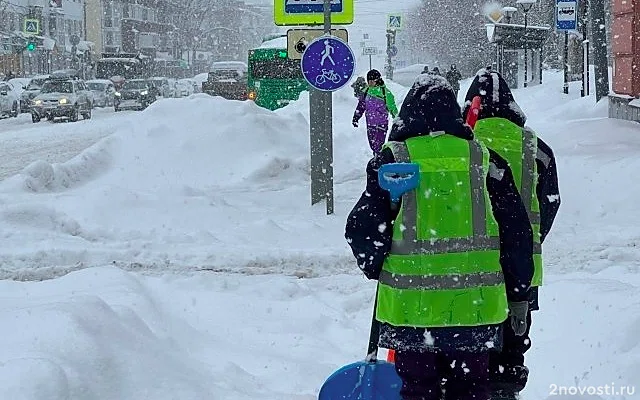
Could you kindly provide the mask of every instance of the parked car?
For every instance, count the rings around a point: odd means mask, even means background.
[[[42,87],[47,80],[50,79],[50,75],[37,75],[31,79],[29,83],[25,89],[22,93],[20,103],[22,112],[29,112],[31,104],[33,100],[36,96],[40,94]]]
[[[31,105],[32,122],[38,123],[43,117],[51,121],[58,117],[68,118],[72,122],[76,122],[81,114],[84,119],[90,119],[92,115],[92,95],[87,89],[83,81],[76,79],[50,79],[45,82],[39,95],[35,97]]]
[[[153,87],[153,84],[143,79],[131,79],[124,82],[123,86],[119,91],[115,93],[114,109],[117,112],[123,109],[133,109],[142,110],[147,108],[152,103],[156,101],[156,93]]]
[[[105,107],[114,105],[115,90],[116,92],[113,82],[109,80],[99,79],[89,80],[85,82],[88,90],[92,93],[93,97],[93,102],[94,106],[99,107]]]
[[[17,117],[20,113],[20,98],[17,92],[12,84],[8,82],[0,82],[0,118],[13,117]]]

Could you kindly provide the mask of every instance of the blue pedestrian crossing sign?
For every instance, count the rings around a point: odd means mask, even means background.
[[[40,32],[40,21],[37,19],[30,19],[28,18],[24,20],[23,32],[26,34],[33,35],[38,35]]]
[[[351,79],[355,70],[355,58],[353,52],[346,42],[339,38],[334,36],[325,35],[317,38],[308,45],[302,57],[301,64],[302,73],[307,82],[316,89],[323,91],[335,91],[346,85]]]
[[[396,14],[392,14],[394,15],[388,15],[387,20],[387,29],[392,30],[399,30],[403,28],[403,20],[402,15]]]

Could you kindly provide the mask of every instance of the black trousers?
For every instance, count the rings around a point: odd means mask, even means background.
[[[400,395],[403,400],[488,400],[490,396],[488,381],[489,353],[485,352],[481,353],[462,352],[448,353],[424,353],[397,351],[395,356],[396,370],[403,383]]]
[[[527,315],[527,330],[523,336],[516,336],[510,324],[509,318],[503,325],[503,344],[501,352],[490,352],[489,373],[491,392],[505,392],[514,393],[522,391],[526,385],[528,380],[528,368],[524,365],[525,353],[531,348],[531,341],[529,336],[531,324],[531,310]]]

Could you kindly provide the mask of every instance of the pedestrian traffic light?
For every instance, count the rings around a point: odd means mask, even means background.
[[[281,51],[283,50],[279,51],[278,52],[278,57],[283,58],[287,58],[287,51]]]
[[[27,43],[27,47],[26,47],[28,51],[34,51],[36,48],[36,43],[34,41],[30,41]]]

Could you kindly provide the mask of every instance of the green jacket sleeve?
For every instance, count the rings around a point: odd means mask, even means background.
[[[394,96],[390,90],[386,89],[386,93],[385,100],[388,111],[390,112],[393,118],[396,118],[398,114],[398,110],[396,105]]]

